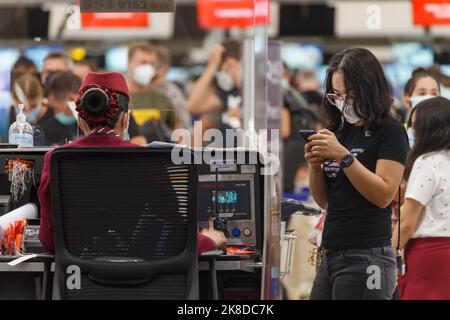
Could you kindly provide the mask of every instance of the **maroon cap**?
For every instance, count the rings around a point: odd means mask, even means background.
[[[87,87],[95,85],[101,87],[105,87],[112,91],[122,93],[127,96],[128,99],[130,99],[128,86],[125,77],[121,73],[115,72],[107,72],[103,73],[89,72],[82,83],[80,88],[80,92],[84,91]]]

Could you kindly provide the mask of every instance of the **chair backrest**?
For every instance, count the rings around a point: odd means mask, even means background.
[[[51,160],[51,190],[54,222],[56,273],[59,290],[62,298],[71,299],[196,299],[198,295],[197,236],[197,200],[196,192],[197,176],[195,165],[175,165],[171,160],[171,151],[142,148],[62,148],[54,151]]]

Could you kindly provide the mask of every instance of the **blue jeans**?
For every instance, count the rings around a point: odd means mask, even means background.
[[[396,261],[393,249],[389,246],[367,249],[327,250],[317,271],[310,297],[310,300],[391,300],[396,284]]]

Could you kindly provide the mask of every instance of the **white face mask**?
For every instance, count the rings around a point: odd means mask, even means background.
[[[355,124],[356,123],[362,119],[357,116],[354,110],[353,103],[351,100],[347,102],[346,106],[344,100],[336,100],[336,106],[340,111],[343,115],[345,119],[345,121],[351,124]]]
[[[234,80],[231,75],[228,72],[220,71],[216,73],[217,86],[218,84],[219,88],[227,92],[233,90],[231,89],[235,88],[235,84]]]
[[[123,140],[126,141],[130,141],[131,138],[130,137],[128,129],[129,129],[129,122],[131,114],[131,111],[129,110],[128,109],[127,114],[128,117],[127,124],[126,128],[124,128],[123,135]]]
[[[409,142],[409,147],[412,148],[414,144],[415,140],[415,132],[414,128],[410,127],[407,129],[407,133]]]
[[[284,90],[288,90],[290,88],[290,84],[288,79],[282,78],[280,84],[282,89]]]
[[[151,81],[154,77],[156,73],[156,71],[153,65],[149,64],[143,64],[136,67],[133,72],[133,78],[135,82],[139,85],[143,86],[147,86]]]
[[[428,95],[424,95],[422,96],[418,96],[410,97],[410,100],[412,109],[413,109],[421,102],[431,98],[433,98],[436,96]]]

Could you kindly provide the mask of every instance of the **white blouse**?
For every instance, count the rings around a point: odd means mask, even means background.
[[[424,210],[418,223],[417,228],[412,238],[427,237],[450,237],[450,150],[434,152],[420,156],[415,162],[408,181],[405,197],[416,200],[424,206]]]

